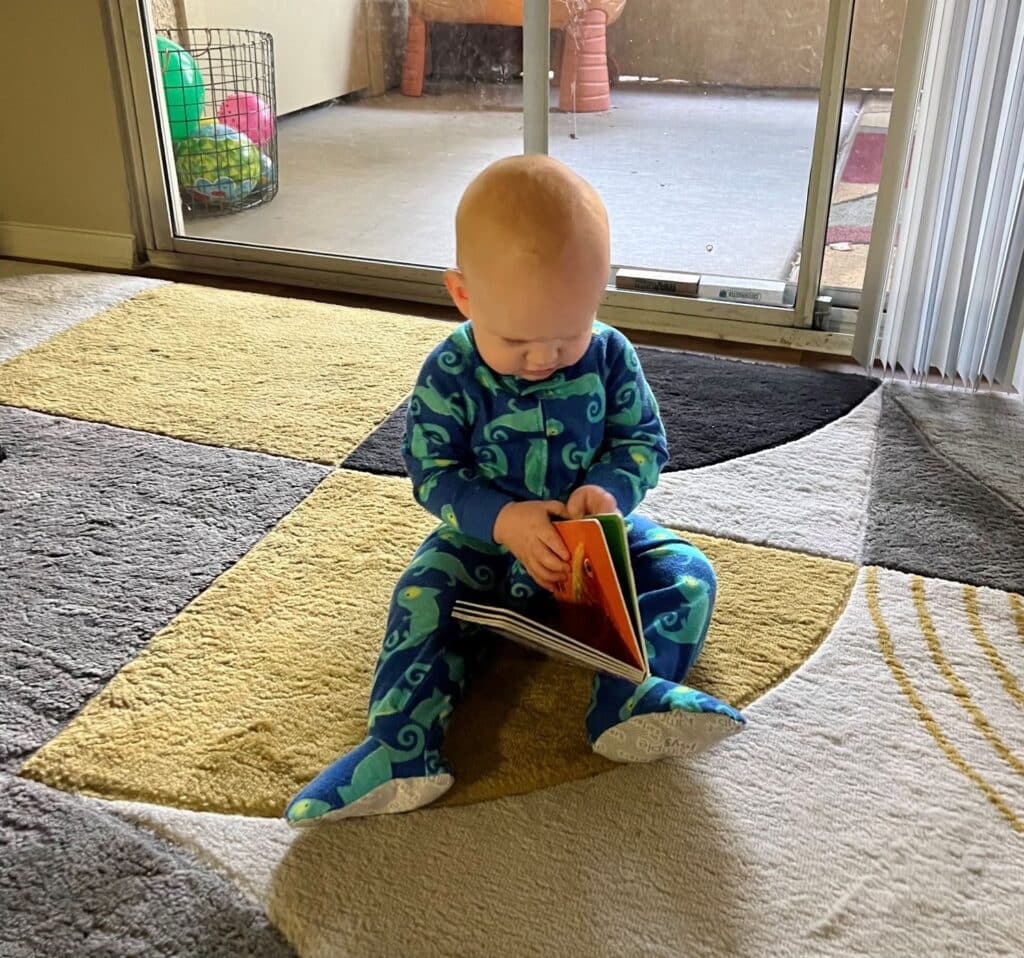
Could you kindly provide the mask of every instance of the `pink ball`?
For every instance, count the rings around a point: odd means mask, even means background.
[[[244,134],[257,145],[262,146],[274,134],[274,119],[269,107],[263,99],[253,94],[233,94],[224,100],[218,112],[218,117],[222,123]]]

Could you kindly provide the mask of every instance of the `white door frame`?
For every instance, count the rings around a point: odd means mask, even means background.
[[[442,269],[334,255],[176,236],[173,223],[182,221],[178,192],[165,185],[174,182],[173,156],[162,97],[158,96],[148,63],[157,63],[154,34],[149,27],[148,0],[105,0],[116,76],[120,80],[130,151],[130,165],[141,213],[138,223],[149,261],[159,267],[256,279],[428,303],[447,303]],[[831,0],[828,10],[820,92],[802,239],[802,256],[794,307],[761,306],[621,291],[609,287],[600,316],[622,327],[776,345],[847,355],[852,351],[853,334],[812,329],[820,280],[841,121],[854,0]],[[548,66],[549,0],[524,0],[524,151],[546,153],[549,100]]]

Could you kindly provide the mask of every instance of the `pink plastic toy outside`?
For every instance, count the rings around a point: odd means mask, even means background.
[[[611,107],[611,102],[606,41],[606,15],[603,11],[590,9],[586,11],[564,30],[561,61],[558,69],[560,109],[564,112],[581,113],[608,111]]]
[[[274,135],[274,119],[267,103],[261,98],[253,94],[233,94],[224,100],[218,112],[218,117],[222,123],[242,133],[260,147]]]

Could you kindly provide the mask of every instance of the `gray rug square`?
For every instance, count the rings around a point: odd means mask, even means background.
[[[108,958],[149,958],[153,956],[249,956],[253,958],[287,958],[295,953],[258,905],[251,903],[232,882],[201,864],[184,850],[102,807],[100,802],[88,801],[0,772],[0,845],[3,849],[3,866],[0,870],[0,954],[7,958],[36,958],[40,956],[102,955]]]
[[[243,554],[314,487],[329,470],[324,466],[230,449],[201,446],[158,436],[0,406],[0,443],[6,454],[0,465],[0,571],[4,597],[0,605],[0,769],[12,770],[56,733],[170,618]]]
[[[888,386],[883,397],[862,563],[1024,594],[1024,509],[1011,495],[1015,489],[1018,498],[1024,461],[1015,451],[1014,436],[1019,437],[1024,419],[1022,409],[1007,406],[1000,436],[987,435],[979,419],[992,418],[991,399],[955,394],[936,411],[933,392],[910,393]],[[958,435],[960,431],[971,436],[978,456],[974,457]],[[922,418],[923,426],[908,410],[916,411]]]

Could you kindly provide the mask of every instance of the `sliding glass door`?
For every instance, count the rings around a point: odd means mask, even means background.
[[[845,91],[854,0],[780,5],[747,0],[688,6],[684,17],[676,0],[311,0],[301,8],[257,0],[110,0],[117,17],[138,128],[143,182],[149,199],[153,260],[168,265],[313,281],[325,286],[442,301],[441,270],[454,259],[453,213],[462,188],[487,162],[515,152],[548,152],[578,170],[601,190],[612,217],[614,263],[606,309],[614,322],[679,332],[735,330],[735,324],[811,329],[826,315],[818,300],[838,148],[856,128],[861,100]],[[676,272],[673,294],[617,275],[620,269]],[[883,83],[890,66],[883,57],[866,83]],[[201,82],[201,94],[186,87],[190,68]],[[886,40],[895,57],[899,37]]]

